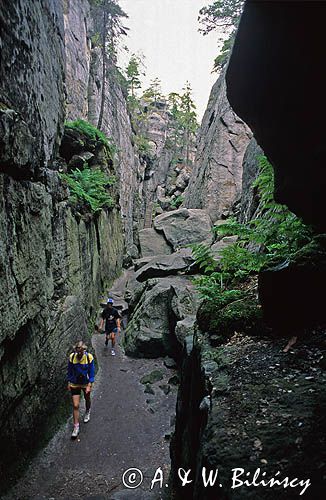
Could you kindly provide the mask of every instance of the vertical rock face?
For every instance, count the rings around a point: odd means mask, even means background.
[[[1,34],[0,42],[1,50],[0,85],[0,171],[9,171],[13,175],[27,178],[36,174],[55,154],[62,130],[64,110],[64,34],[61,2],[59,0],[36,2],[2,0],[0,15]]]
[[[74,120],[80,118],[88,121],[88,89],[91,54],[91,43],[89,33],[92,20],[90,16],[90,7],[87,0],[80,0],[77,2],[69,0],[63,0],[64,16],[64,30],[66,62],[66,80],[67,84],[66,89],[67,93],[66,112],[69,120]]]
[[[100,19],[93,15],[87,0],[76,2],[72,0],[65,0],[64,5],[65,35],[67,98],[67,120],[81,118],[97,126],[101,110],[103,91],[103,60],[101,48],[91,41],[93,36],[101,31]],[[129,114],[127,110],[126,99],[120,84],[118,71],[116,67],[107,61],[106,79],[104,85],[103,118],[101,128],[106,135],[111,138],[116,146],[117,152],[116,164],[119,181],[121,214],[122,216],[125,234],[126,248],[130,248],[133,244],[133,229],[134,219],[138,219],[137,208],[135,201],[135,186],[140,186],[139,178],[141,169],[138,158],[135,154],[132,142],[132,131]]]
[[[240,197],[242,177],[242,162],[245,151],[251,137],[251,132],[241,119],[234,113],[227,99],[226,94],[225,74],[223,72],[212,89],[208,104],[199,133],[195,164],[185,196],[184,206],[192,208],[206,208],[213,221],[221,217],[222,213],[231,208],[236,199]]]
[[[242,190],[240,212],[240,222],[247,222],[252,219],[258,207],[259,201],[259,197],[257,191],[252,185],[258,175],[259,169],[259,157],[263,155],[264,153],[254,138],[252,138],[245,152],[243,163]]]
[[[326,111],[326,102],[324,97],[326,82],[325,72],[320,70],[324,65],[323,34],[326,2],[296,2],[295,10],[291,2],[257,2],[248,0],[245,5],[227,72],[228,97],[235,111],[246,121],[253,131],[256,138],[275,168],[275,191],[276,201],[285,204],[306,222],[315,225],[320,232],[326,232],[326,223],[324,215],[326,182],[325,167],[325,129],[324,118]],[[301,36],[300,27],[304,24],[307,28],[305,38]],[[310,99],[303,99],[308,94]]]
[[[0,420],[7,423],[0,431],[0,477],[5,475],[4,465],[8,465],[12,458],[19,459],[21,449],[31,446],[36,429],[56,404],[64,386],[67,355],[75,341],[87,336],[87,323],[96,311],[99,295],[122,268],[123,238],[120,214],[116,208],[109,211],[101,211],[100,215],[77,216],[69,206],[67,189],[63,186],[58,174],[55,159],[63,128],[65,95],[63,86],[65,62],[62,3],[56,0],[33,2],[1,1],[1,27],[0,140],[0,362]],[[85,42],[83,22],[87,11],[87,2],[65,2],[65,19],[69,18],[71,33],[66,33],[66,43],[75,44],[70,60],[75,60]],[[74,67],[69,66],[67,84],[69,94],[77,99],[70,101],[69,107],[71,114],[81,106],[81,114],[85,109],[85,90],[77,97],[87,73],[81,57]],[[75,8],[77,4],[83,7],[79,21]]]

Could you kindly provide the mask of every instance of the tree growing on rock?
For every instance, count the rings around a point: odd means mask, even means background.
[[[228,37],[223,42],[221,53],[215,58],[214,65],[214,70],[216,71],[224,67],[227,61],[232,48],[240,18],[243,8],[244,0],[217,0],[211,4],[200,9],[198,19],[201,26],[198,31],[204,35],[206,35],[216,29],[221,28],[224,33],[228,33]]]
[[[129,17],[121,8],[116,0],[92,0],[93,12],[98,25],[101,43],[102,61],[102,86],[100,111],[98,121],[97,128],[101,129],[103,120],[104,106],[106,91],[106,79],[109,65],[114,66],[117,61],[117,48],[120,37],[127,34],[128,29],[123,24],[122,19]]]
[[[195,135],[198,128],[198,125],[196,113],[196,107],[192,97],[192,91],[190,83],[186,82],[182,95],[174,92],[168,95],[169,110],[172,118],[170,125],[170,129],[172,130],[173,148],[176,152],[186,150],[185,159],[187,164],[189,164],[190,158],[190,151],[195,141]]]
[[[153,79],[150,83],[150,86],[145,90],[142,96],[142,99],[149,105],[154,105],[154,106],[160,101],[165,100],[161,88],[161,83],[160,79],[156,77],[157,78]]]
[[[144,67],[143,58],[141,55],[132,54],[126,68],[126,77],[128,88],[128,93],[130,96],[135,97],[136,90],[141,89],[141,76],[145,75],[144,71],[140,68]]]

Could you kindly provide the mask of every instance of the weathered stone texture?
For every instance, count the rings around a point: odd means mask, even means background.
[[[66,85],[67,93],[66,110],[69,120],[82,119],[88,120],[88,90],[91,54],[91,41],[89,35],[89,29],[92,22],[90,14],[90,6],[88,0],[79,0],[78,2],[71,0],[63,0],[64,12],[64,30],[66,61]]]
[[[171,255],[158,255],[152,258],[149,262],[144,264],[136,273],[136,279],[142,282],[154,277],[159,277],[172,275],[177,274],[181,271],[185,271],[194,261],[191,249],[187,248],[188,249],[182,249],[181,251],[172,253]]]
[[[138,232],[139,236],[139,240],[141,249],[141,256],[143,257],[159,255],[167,254],[165,255],[171,254],[172,250],[166,241],[163,235],[159,233],[154,229],[150,228],[144,229]]]
[[[306,222],[312,224],[321,232],[326,232],[325,205],[326,178],[325,171],[325,125],[326,101],[324,97],[326,82],[326,73],[320,69],[324,66],[324,34],[325,2],[297,2],[294,10],[292,2],[262,2],[246,1],[226,74],[229,101],[236,112],[251,127],[258,142],[275,168],[275,193],[276,201],[286,205]],[[277,43],[269,43],[275,34],[275,26],[277,26]],[[307,25],[305,36],[301,36],[300,26]],[[309,95],[310,99],[302,99],[302,95]]]
[[[192,243],[205,243],[209,244],[213,241],[213,236],[211,231],[212,227],[211,219],[205,210],[180,208],[182,209],[173,211],[157,216],[154,220],[154,226],[157,231],[162,231],[167,241],[172,245],[175,250]]]
[[[231,208],[236,199],[240,197],[242,177],[242,162],[245,151],[252,134],[249,129],[244,123],[232,110],[226,96],[225,74],[223,72],[213,87],[198,136],[197,151],[195,163],[185,195],[183,206],[190,208],[201,208],[206,210],[214,221],[221,217],[223,213]]]
[[[43,417],[48,407],[44,403],[45,393],[59,394],[65,378],[66,355],[74,341],[87,336],[87,323],[96,310],[99,296],[105,285],[121,270],[123,241],[119,214],[114,210],[109,213],[103,212],[98,219],[77,221],[64,199],[64,193],[57,178],[57,183],[51,178],[53,192],[49,192],[45,184],[14,180],[5,174],[1,174],[0,232],[0,375],[4,383],[0,392],[0,418],[7,421],[7,426],[2,431],[2,438],[12,440],[11,447],[15,451],[15,442],[21,447],[27,440],[34,421]],[[56,401],[55,394],[49,403]]]
[[[133,227],[134,219],[138,220],[138,208],[135,202],[137,192],[141,193],[140,181],[141,169],[138,156],[135,154],[132,142],[132,132],[130,120],[126,104],[126,99],[120,84],[117,68],[107,61],[106,78],[103,84],[103,60],[101,48],[96,46],[92,42],[93,35],[101,31],[100,21],[94,14],[86,0],[79,2],[72,0],[65,0],[64,4],[66,67],[67,95],[67,118],[71,120],[82,118],[97,127],[101,110],[103,85],[105,86],[104,95],[103,120],[100,128],[115,143],[117,151],[115,160],[119,185],[121,213],[125,235],[127,252],[134,242]]]
[[[187,329],[189,330],[191,321],[181,322],[189,316],[193,317],[196,311],[196,294],[190,278],[183,276],[170,276],[163,278],[155,278],[147,281],[146,286],[138,300],[127,328],[124,344],[125,343],[126,354],[137,357],[157,357],[168,355],[178,358],[180,356],[183,337],[183,332]]]
[[[88,335],[87,324],[97,309],[99,296],[107,284],[120,272],[123,255],[123,234],[120,214],[116,208],[94,215],[77,213],[69,207],[68,190],[60,181],[57,170],[63,167],[63,162],[53,162],[61,138],[65,95],[63,86],[65,62],[62,3],[56,0],[34,2],[2,1],[0,14],[1,36],[0,133],[0,378],[2,382],[0,390],[0,420],[7,423],[1,430],[0,475],[3,475],[2,465],[20,457],[21,450],[32,445],[32,434],[56,403],[64,386],[67,355],[75,341]],[[99,156],[95,161],[107,171],[113,166],[100,147],[95,148]],[[71,17],[70,26],[75,35],[79,25]],[[64,9],[67,16],[67,1]]]
[[[0,14],[1,33],[0,38],[1,53],[0,70],[0,171],[10,171],[21,178],[26,178],[36,174],[43,165],[54,156],[60,139],[64,115],[64,38],[62,8],[60,0],[33,2],[26,2],[22,0],[2,0]]]

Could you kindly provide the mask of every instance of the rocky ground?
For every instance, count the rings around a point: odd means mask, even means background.
[[[202,384],[203,392],[193,399],[189,415],[185,407],[180,416],[187,424],[178,428],[172,452],[180,464],[193,455],[187,466],[197,473],[205,467],[209,470],[218,470],[218,483],[213,487],[205,489],[199,473],[187,494],[194,499],[206,500],[247,499],[299,498],[304,486],[288,487],[251,486],[255,470],[260,470],[258,481],[274,478],[297,478],[303,481],[310,480],[310,485],[305,490],[303,498],[316,500],[324,498],[323,485],[326,469],[325,440],[325,347],[325,329],[321,328],[300,339],[285,353],[284,348],[287,343],[286,339],[254,338],[237,332],[222,346],[212,349],[204,337],[198,339],[198,345],[191,370]],[[233,468],[242,468],[251,484],[232,489]],[[189,438],[188,428],[196,424],[200,437],[197,444]],[[180,440],[183,440],[183,449],[180,455]]]

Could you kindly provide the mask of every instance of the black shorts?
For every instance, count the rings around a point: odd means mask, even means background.
[[[72,396],[79,395],[79,396],[81,395],[81,391],[85,392],[84,393],[85,398],[86,396],[86,388],[78,387],[71,387],[70,391]]]
[[[115,335],[117,334],[118,328],[116,327],[112,327],[114,328],[110,328],[104,332],[107,335],[109,335],[113,333]]]

